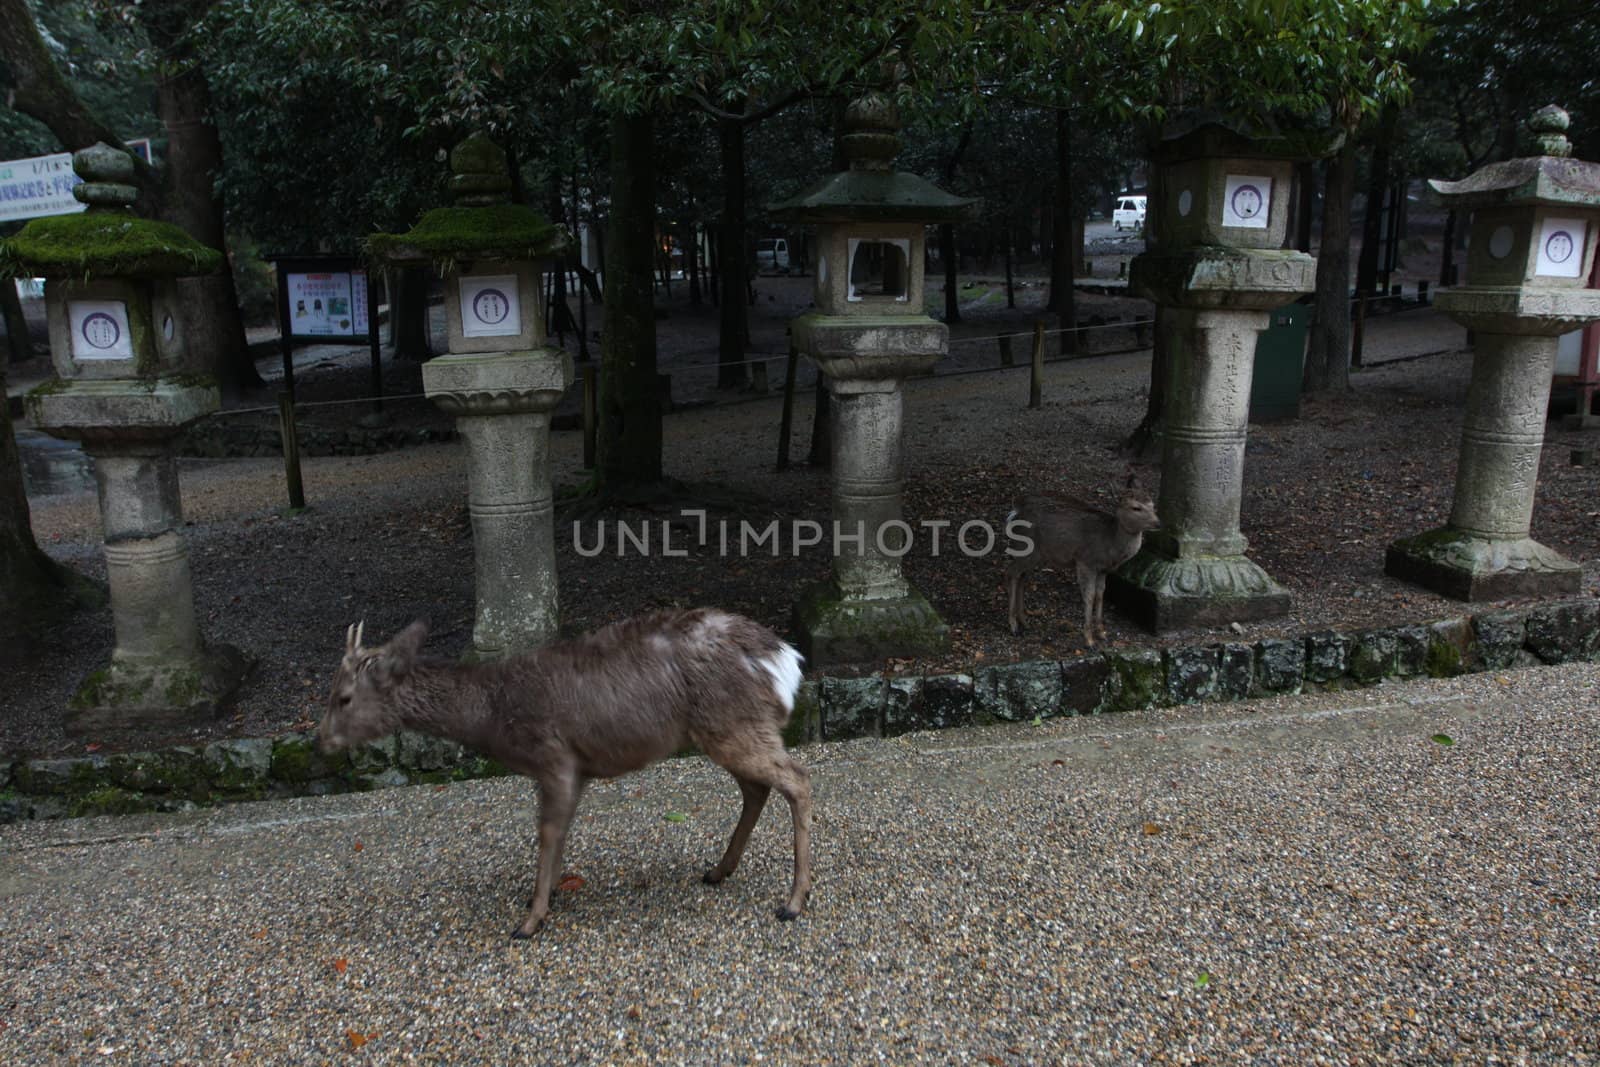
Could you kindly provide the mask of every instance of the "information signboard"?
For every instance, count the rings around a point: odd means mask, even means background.
[[[363,270],[286,272],[285,277],[288,298],[290,334],[298,338],[344,337],[349,338],[364,337],[368,334],[367,275]]]
[[[57,153],[0,163],[0,221],[17,221],[49,216],[83,212],[87,206],[72,196],[72,189],[82,181],[73,171],[71,153]],[[146,162],[150,162],[150,143],[148,137],[128,142],[130,148]]]

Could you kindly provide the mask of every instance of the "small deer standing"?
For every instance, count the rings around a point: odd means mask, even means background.
[[[1025,494],[1017,499],[1007,521],[1027,522],[1034,547],[1026,554],[1010,558],[1006,567],[1009,624],[1012,634],[1022,633],[1022,579],[1028,572],[1045,566],[1064,570],[1074,563],[1084,606],[1085,644],[1091,648],[1106,635],[1103,620],[1103,600],[1107,573],[1133,557],[1141,547],[1144,533],[1160,526],[1154,504],[1131,476],[1114,514],[1047,494]]]
[[[362,647],[362,625],[351,626],[319,734],[322,751],[334,752],[405,728],[454,740],[536,780],[540,799],[538,873],[530,912],[511,937],[528,938],[544,923],[569,826],[586,782],[635,771],[693,744],[736,778],[744,805],[726,852],[702,879],[714,885],[734,872],[772,788],[786,797],[792,815],[794,860],[792,891],[776,917],[791,921],[803,911],[811,883],[811,796],[808,774],[784,749],[781,732],[791,713],[801,680],[801,655],[767,628],[738,615],[710,609],[656,612],[499,662],[464,664],[420,658],[427,625],[418,620],[380,648]]]

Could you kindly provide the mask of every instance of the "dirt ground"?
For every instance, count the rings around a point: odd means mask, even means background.
[[[79,615],[21,663],[8,666],[0,690],[0,753],[35,755],[135,748],[280,732],[317,719],[348,623],[365,618],[367,634],[383,637],[420,616],[432,624],[431,651],[453,656],[469,644],[473,609],[472,552],[462,447],[448,442],[371,456],[308,458],[303,466],[310,511],[288,519],[279,459],[183,460],[182,489],[198,614],[207,639],[238,645],[259,661],[226,716],[198,730],[124,740],[65,737],[60,714],[76,685],[112,651],[109,609]],[[1368,328],[1369,358],[1389,361],[1356,372],[1350,394],[1308,400],[1296,421],[1251,425],[1241,523],[1253,557],[1294,594],[1290,616],[1243,628],[1149,635],[1108,611],[1112,644],[1150,646],[1450,617],[1463,606],[1383,576],[1383,549],[1393,539],[1441,524],[1448,515],[1470,357],[1461,328],[1426,309],[1373,319]],[[1010,311],[993,285],[971,286],[940,374],[906,383],[906,520],[1001,520],[1019,491],[1048,490],[1106,502],[1129,468],[1118,447],[1144,412],[1150,358],[1130,324],[1149,317],[1148,303],[1116,295],[1082,294],[1078,321],[1123,320],[1085,332],[1090,358],[1047,365],[1042,410],[1028,410],[1027,339],[1017,338],[1015,369],[999,369],[998,333],[1026,333],[1041,314],[1044,287],[1034,281]],[[783,631],[802,587],[828,574],[827,545],[774,557],[722,559],[716,549],[715,522],[828,519],[829,476],[805,465],[813,410],[810,388],[799,390],[791,440],[794,468],[774,473],[780,406],[778,396],[714,389],[716,309],[688,307],[680,283],[659,325],[661,359],[682,409],[665,418],[665,467],[711,503],[712,543],[696,547],[678,507],[582,515],[582,543],[593,545],[597,519],[649,522],[673,521],[686,558],[608,551],[589,559],[576,552],[572,509],[558,510],[556,538],[564,628],[580,632],[656,605],[714,604],[746,613]],[[1030,632],[1015,638],[1006,630],[1001,556],[932,555],[920,537],[905,572],[952,626],[952,648],[936,662],[896,662],[892,668],[921,671],[1066,655],[1081,649],[1079,594],[1068,576],[1043,573],[1030,583]],[[1551,422],[1544,452],[1533,536],[1584,563],[1585,592],[1600,593],[1600,469],[1571,464],[1573,449],[1596,447],[1600,433],[1570,433]],[[95,495],[82,489],[32,498],[35,533],[51,555],[97,578],[104,578]],[[808,279],[762,278],[753,310],[752,350],[775,356],[785,351],[784,326],[808,302]],[[358,397],[365,381],[364,354],[332,351],[299,374],[302,400]],[[556,431],[550,444],[558,489],[584,483],[579,432]],[[395,420],[447,424],[424,400],[390,404]],[[390,394],[421,392],[416,365],[386,367]],[[318,418],[355,419],[363,406],[319,408]],[[1116,275],[1116,250],[1096,259],[1096,274]],[[781,386],[782,362],[772,363],[771,383]]]

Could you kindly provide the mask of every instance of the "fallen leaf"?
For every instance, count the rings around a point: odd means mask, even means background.
[[[992,1055],[986,1055],[981,1058],[982,1062],[992,1065],[992,1067],[1003,1067],[1003,1062],[998,1056]]]
[[[261,940],[266,938],[268,935],[268,928],[262,928],[251,935],[253,939]]]
[[[1433,735],[1431,740],[1443,746],[1450,746],[1454,744],[1454,740],[1448,735],[1442,733]]]
[[[85,746],[85,751],[92,753],[98,751],[103,747],[101,743],[90,743]]]
[[[628,1018],[636,1020],[641,1017],[641,1013],[640,1008],[636,1005],[628,1007],[627,1016]]]
[[[347,958],[341,957],[336,959],[332,963],[332,967],[335,972],[342,975],[348,970],[348,962]]]
[[[1051,766],[1064,766],[1064,760],[1060,759],[1053,759]]]
[[[364,1035],[353,1030],[347,1030],[345,1035],[349,1045],[352,1050],[358,1049],[379,1035],[375,1032]]]
[[[1209,972],[1202,971],[1197,976],[1195,980],[1195,989],[1204,989],[1210,984],[1211,978]]]
[[[585,879],[580,876],[573,874],[569,874],[560,879],[557,885],[557,889],[561,891],[568,892],[575,891],[582,888],[586,884]]]
[[[1162,832],[1162,828],[1157,824],[1150,822],[1146,822],[1143,826],[1143,831],[1144,835],[1149,836],[1157,835]]]
[[[669,811],[664,816],[664,820],[671,823],[682,823],[687,821],[688,817],[685,813],[674,811]]]

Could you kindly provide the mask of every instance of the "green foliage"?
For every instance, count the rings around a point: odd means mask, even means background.
[[[81,278],[110,277],[190,276],[209,273],[221,266],[222,253],[201,244],[173,224],[144,219],[125,213],[92,212],[33,219],[15,237],[0,243],[0,277],[12,278],[32,276]]]

